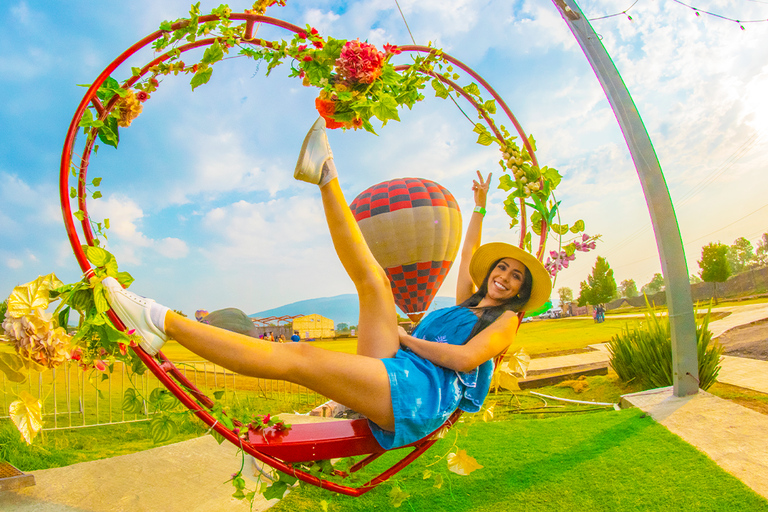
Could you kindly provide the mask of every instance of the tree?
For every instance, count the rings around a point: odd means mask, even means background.
[[[717,304],[717,283],[726,281],[731,274],[728,262],[728,254],[729,248],[726,244],[719,243],[711,243],[706,246],[702,247],[702,256],[698,263],[701,270],[700,275],[703,281],[708,282],[712,282],[714,287],[714,296],[715,304]]]
[[[626,279],[621,282],[619,288],[619,292],[621,297],[628,298],[634,297],[639,295],[638,289],[634,279]]]
[[[727,258],[732,274],[737,274],[746,270],[755,262],[756,258],[753,247],[750,241],[743,237],[738,237],[728,249]]]
[[[702,282],[702,279],[698,276],[695,274],[691,274],[689,278],[689,283],[692,284],[698,283]]]
[[[665,288],[664,279],[661,273],[655,273],[653,277],[650,282],[643,286],[641,290],[645,295],[652,295],[664,290]]]
[[[558,294],[560,301],[561,305],[564,305],[573,301],[573,292],[571,288],[566,287],[558,288]]]
[[[579,300],[579,306],[587,304],[595,305],[609,302],[615,298],[617,294],[617,286],[613,275],[613,271],[605,258],[598,256],[595,266],[593,268],[592,273],[586,280],[581,283],[581,290]]]
[[[756,264],[759,266],[764,266],[768,265],[768,232],[762,234],[762,238],[758,241],[756,251]]]

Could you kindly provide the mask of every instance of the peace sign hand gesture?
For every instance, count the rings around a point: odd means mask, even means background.
[[[475,205],[485,208],[487,196],[492,176],[492,172],[488,174],[487,179],[484,179],[479,170],[477,172],[478,180],[473,180],[472,191],[473,189],[474,195]]]

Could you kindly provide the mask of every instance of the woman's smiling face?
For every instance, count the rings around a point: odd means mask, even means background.
[[[488,278],[486,299],[492,302],[492,305],[499,305],[516,296],[523,284],[526,270],[524,265],[518,260],[511,258],[504,258],[498,262],[490,273]]]

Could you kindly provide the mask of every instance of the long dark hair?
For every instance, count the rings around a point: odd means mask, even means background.
[[[467,339],[470,339],[481,331],[489,326],[506,311],[510,311],[519,312],[523,306],[527,303],[530,298],[532,292],[533,280],[532,276],[528,268],[524,266],[524,276],[522,285],[517,295],[509,299],[500,305],[487,307],[482,308],[482,312],[472,331]],[[500,258],[491,265],[482,283],[477,292],[459,305],[463,307],[476,307],[487,294],[488,290],[488,283],[491,273],[504,258]]]

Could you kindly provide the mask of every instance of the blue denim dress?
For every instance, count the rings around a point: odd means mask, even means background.
[[[417,441],[440,427],[457,408],[467,412],[479,411],[488,392],[494,368],[492,359],[467,373],[444,368],[422,358],[406,348],[401,348],[394,357],[382,360],[388,372],[395,422],[395,432],[385,431],[370,421],[371,430],[378,443],[385,449],[397,448]],[[412,334],[415,338],[458,345],[464,344],[478,319],[474,312],[464,307],[454,306],[435,311],[424,318]]]

